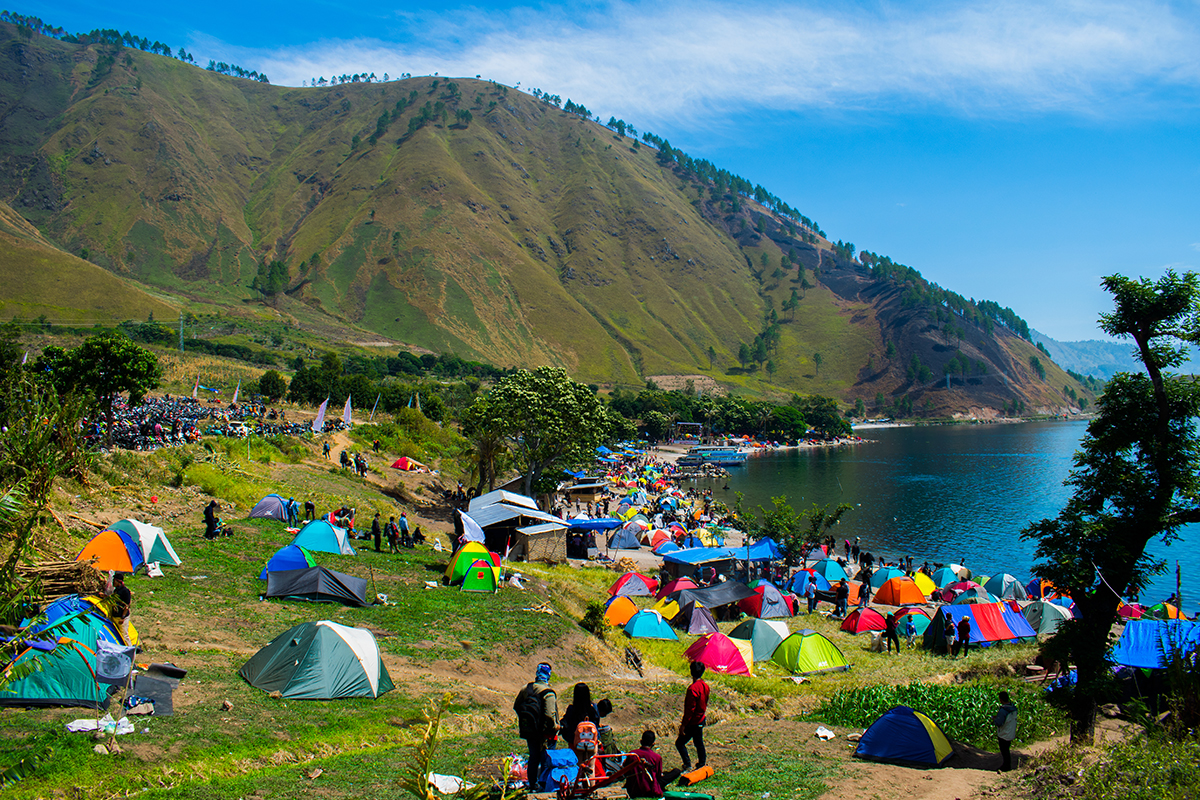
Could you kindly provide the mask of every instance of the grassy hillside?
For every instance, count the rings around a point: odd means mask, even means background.
[[[553,105],[492,82],[430,77],[319,88],[281,88],[205,71],[173,59],[108,45],[75,46],[43,37],[21,40],[0,24],[0,71],[9,83],[1,94],[0,155],[12,175],[2,197],[52,241],[120,275],[205,307],[241,308],[262,302],[297,326],[331,328],[506,365],[561,364],[582,380],[636,385],[652,374],[702,373],[756,395],[821,392],[848,402],[878,394],[910,400],[915,387],[894,369],[873,376],[889,341],[899,350],[898,365],[923,348],[918,327],[895,329],[883,309],[907,290],[902,282],[861,281],[861,266],[748,198],[700,180],[677,163],[664,163],[658,151]],[[978,356],[1019,383],[1016,395],[1049,409],[1061,398],[988,360],[1006,349],[1007,330],[998,327]],[[265,298],[250,288],[261,264],[278,260],[286,266],[286,290]],[[737,353],[774,323],[779,327],[768,358],[743,365]],[[1001,392],[978,392],[965,380],[966,399],[975,405],[998,405]],[[930,409],[959,409],[962,396],[930,396]],[[951,354],[930,361],[935,377]]]

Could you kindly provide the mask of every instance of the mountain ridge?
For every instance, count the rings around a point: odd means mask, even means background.
[[[965,299],[927,283],[914,270],[827,240],[729,187],[701,181],[678,151],[647,147],[576,114],[498,84],[470,79],[422,78],[293,90],[206,72],[170,58],[104,45],[75,45],[41,37],[21,41],[0,25],[0,71],[12,80],[0,99],[8,113],[0,130],[0,157],[11,175],[2,197],[51,240],[120,276],[189,302],[236,309],[261,302],[299,324],[322,316],[413,347],[454,351],[503,366],[556,364],[585,380],[635,385],[651,374],[709,373],[727,387],[763,394],[813,392],[936,413],[969,406],[1023,405],[1054,410],[1072,406],[1060,387],[1087,390],[1049,362],[1036,379],[1038,351]],[[277,260],[282,287],[268,296],[250,290]],[[52,101],[29,105],[43,82]]]

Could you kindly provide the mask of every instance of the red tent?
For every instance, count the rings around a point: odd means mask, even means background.
[[[681,577],[663,584],[657,593],[657,597],[660,599],[670,594],[687,589],[693,589],[698,588],[697,584],[689,578]]]
[[[848,614],[841,626],[841,630],[854,634],[875,630],[881,631],[886,629],[886,621],[882,614],[872,608],[860,608]]]
[[[609,594],[615,596],[653,596],[658,588],[658,584],[656,580],[635,572],[630,572],[622,575],[608,590]]]
[[[392,465],[391,467],[406,471],[414,471],[420,469],[426,468],[425,465],[406,456],[401,456]]]

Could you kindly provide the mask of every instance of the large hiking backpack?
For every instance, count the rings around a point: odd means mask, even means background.
[[[532,683],[526,686],[516,700],[514,707],[518,719],[520,739],[535,740],[542,738],[546,732],[544,728],[545,721],[543,711],[543,695],[554,690],[547,688],[535,689]]]

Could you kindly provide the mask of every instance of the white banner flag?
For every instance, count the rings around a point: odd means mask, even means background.
[[[312,429],[314,433],[320,433],[322,432],[325,419],[325,414],[329,400],[328,396],[318,409],[317,416],[312,425]]]
[[[351,401],[351,397],[348,395],[344,408],[342,418],[344,423],[348,428],[351,424],[351,416],[352,412]]]
[[[235,389],[235,393],[232,399],[232,404],[236,405],[238,401],[238,398],[240,390],[240,378],[237,385]]]

